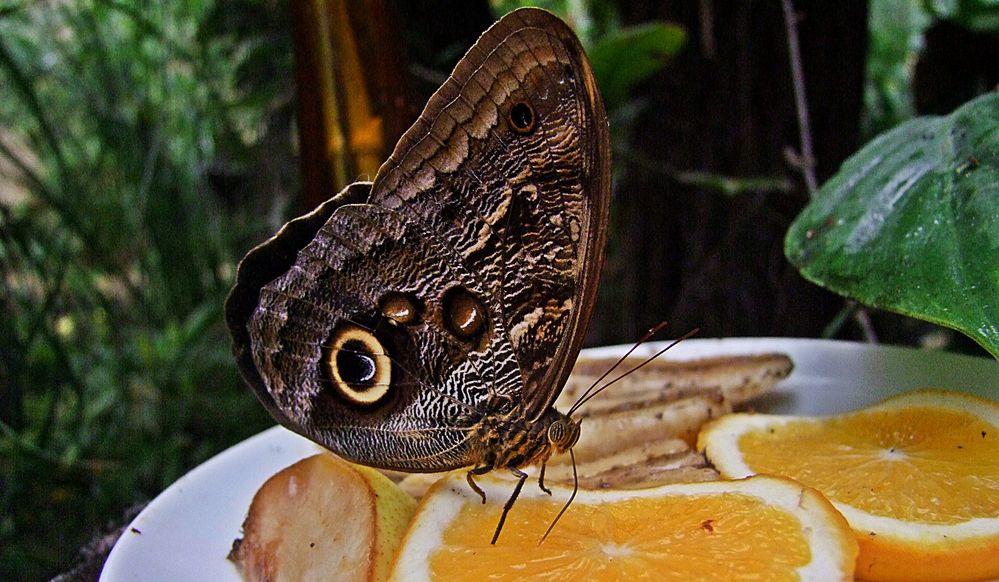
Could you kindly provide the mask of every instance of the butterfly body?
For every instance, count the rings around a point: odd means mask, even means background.
[[[354,183],[309,214],[294,220],[244,258],[226,305],[226,317],[243,377],[277,421],[348,459],[374,467],[414,472],[435,472],[471,466],[473,473],[545,462],[551,455],[568,450],[578,437],[579,424],[552,408],[577,356],[595,297],[606,231],[610,191],[610,161],[607,119],[588,63],[577,38],[559,18],[536,8],[511,12],[482,35],[456,67],[371,182]]]
[[[519,414],[516,410],[503,414],[486,415],[474,426],[470,448],[477,467],[512,468],[543,464],[554,454],[563,452],[573,445],[578,438],[578,422],[574,421],[552,407],[538,420],[530,421]],[[567,436],[560,436],[567,432]]]

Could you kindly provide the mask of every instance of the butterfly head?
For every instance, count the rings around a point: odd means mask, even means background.
[[[547,430],[547,438],[553,450],[558,453],[564,452],[568,450],[578,441],[580,434],[580,421],[565,416],[556,420],[550,424]]]

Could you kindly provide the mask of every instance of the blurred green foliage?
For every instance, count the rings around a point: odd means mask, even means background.
[[[921,4],[934,18],[951,20],[972,30],[991,32],[999,31],[999,0],[922,0]]]
[[[261,208],[234,182],[265,155],[276,135],[278,149],[290,153],[291,72],[290,36],[263,2],[216,2],[147,3],[124,0],[8,3],[0,10],[0,276],[4,278],[0,338],[0,579],[38,579],[71,565],[79,548],[130,504],[149,499],[193,465],[271,423],[236,375],[220,310],[242,248],[259,236]],[[279,171],[274,178],[285,191],[295,188]]]
[[[869,139],[911,118],[914,113],[912,89],[915,66],[924,44],[924,34],[934,22],[946,20],[976,31],[999,33],[999,0],[880,0],[869,3],[869,45],[865,86],[865,105],[864,134]]]
[[[913,116],[913,103],[911,85],[915,60],[922,45],[923,33],[933,20],[920,2],[912,0],[883,0],[869,4],[869,44],[865,89],[865,108],[864,133],[867,140]]]

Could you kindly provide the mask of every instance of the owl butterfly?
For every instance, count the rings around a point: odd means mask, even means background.
[[[519,9],[498,20],[469,50],[371,181],[354,183],[310,213],[294,220],[244,258],[226,305],[226,317],[243,377],[276,421],[351,461],[379,468],[411,472],[437,472],[469,466],[468,483],[486,499],[472,477],[496,469],[509,469],[520,478],[495,534],[528,476],[519,468],[531,464],[544,464],[551,455],[569,450],[579,436],[579,423],[552,407],[579,352],[596,293],[606,233],[610,188],[610,156],[607,120],[589,63],[576,36],[565,23],[542,9]]]

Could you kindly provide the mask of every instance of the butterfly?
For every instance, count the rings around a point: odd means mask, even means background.
[[[593,73],[578,39],[564,22],[544,10],[529,8],[512,11],[488,29],[468,51],[370,182],[356,182],[308,214],[289,222],[272,238],[250,251],[240,264],[225,312],[241,374],[276,421],[351,461],[379,468],[411,472],[436,472],[468,467],[468,484],[486,500],[474,477],[500,468],[512,471],[519,480],[498,524],[493,543],[528,475],[520,468],[541,463],[540,486],[544,489],[544,463],[554,454],[568,452],[579,437],[580,422],[552,407],[580,350],[596,295],[607,229],[610,194],[610,155],[608,122]]]

